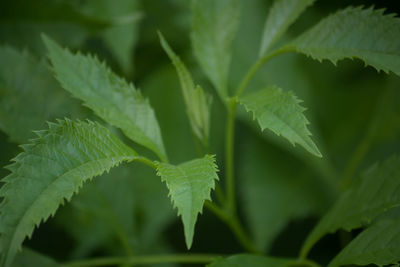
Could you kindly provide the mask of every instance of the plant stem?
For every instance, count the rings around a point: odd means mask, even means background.
[[[232,214],[236,213],[235,193],[234,170],[234,142],[235,120],[235,113],[237,104],[236,100],[232,98],[228,102],[228,116],[226,130],[226,142],[225,146],[226,152],[225,156],[226,162],[226,167],[225,165],[226,171],[226,201],[227,199],[226,206],[229,213]]]
[[[134,265],[139,264],[143,265],[148,264],[173,263],[181,263],[204,264],[209,263],[220,257],[224,255],[208,254],[170,254],[168,255],[151,255],[143,256],[121,257],[117,257],[97,258],[85,260],[66,263],[61,265],[61,267],[78,267],[101,266],[105,266],[127,264],[132,264]]]
[[[313,267],[322,267],[319,264],[313,261],[305,259],[299,260],[301,259],[298,259],[291,262],[286,266],[291,267],[298,266],[302,267],[306,266]]]
[[[133,161],[136,161],[144,164],[156,170],[157,168],[156,163],[153,161],[145,157],[141,156],[135,156],[133,159]]]
[[[229,227],[241,245],[249,252],[257,254],[263,254],[261,253],[263,252],[256,248],[256,247],[253,243],[249,237],[245,232],[244,229],[236,215],[237,214],[231,214],[228,212],[222,209],[211,202],[206,200],[205,205],[210,211],[211,211],[222,221]]]
[[[253,77],[256,73],[267,61],[276,56],[283,53],[291,52],[295,51],[293,47],[288,46],[284,46],[280,48],[261,58],[257,60],[255,64],[251,67],[242,80],[237,90],[235,95],[236,97],[240,97],[246,88],[248,84]]]
[[[262,251],[261,251],[256,247],[248,236],[245,232],[244,229],[237,216],[234,216],[226,221],[226,222],[242,246],[248,251],[255,254],[262,254]]]

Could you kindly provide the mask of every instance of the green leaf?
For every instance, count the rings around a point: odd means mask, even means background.
[[[381,266],[398,263],[400,260],[400,217],[394,218],[386,218],[375,223],[362,232],[353,240],[333,259],[329,265],[329,267],[334,267],[353,264],[360,265],[365,265],[374,264],[378,266]]]
[[[297,143],[304,147],[308,151],[317,157],[321,157],[321,154],[316,146],[310,137],[311,134],[307,128],[309,122],[303,114],[304,108],[298,103],[302,102],[291,92],[284,92],[276,86],[271,86],[250,94],[242,98],[241,102],[245,107],[248,112],[253,112],[254,118],[257,119],[262,130],[268,128],[278,135],[281,135],[287,139],[293,145]]]
[[[33,140],[30,144],[22,146],[24,151],[16,157],[8,168],[12,173],[1,181],[5,183],[0,190],[0,196],[4,198],[1,204],[0,225],[0,245],[2,249],[1,266],[9,266],[26,236],[31,236],[35,226],[46,220],[55,213],[59,205],[71,199],[72,195],[78,191],[85,181],[99,175],[124,161],[132,161],[137,154],[124,144],[104,127],[97,123],[65,120],[54,123],[49,123],[49,130],[37,132],[39,138]]]
[[[74,99],[69,98],[67,94],[58,84],[49,70],[47,64],[44,60],[39,60],[26,51],[21,52],[7,46],[0,46],[0,129],[8,135],[11,141],[21,144],[28,142],[28,138],[35,137],[31,130],[39,130],[46,126],[45,121],[49,121],[67,116],[77,117],[83,113],[80,103]]]
[[[367,225],[377,216],[381,213],[393,207],[400,205],[400,158],[397,156],[393,156],[381,163],[374,165],[362,175],[361,179],[358,180],[346,191],[342,195],[332,208],[320,221],[307,238],[302,248],[301,254],[306,255],[313,245],[322,237],[328,233],[333,233],[342,228],[348,231]]]
[[[159,163],[157,167],[157,175],[161,176],[162,181],[165,181],[169,190],[171,199],[174,205],[178,210],[178,215],[181,215],[184,228],[185,238],[188,249],[191,247],[194,233],[194,227],[197,219],[198,213],[201,213],[205,200],[210,200],[210,193],[215,185],[215,180],[218,180],[217,171],[217,167],[215,164],[215,157],[207,154],[204,158],[196,159],[184,163],[177,166],[165,163]]]
[[[275,0],[272,6],[269,10],[267,19],[264,28],[261,44],[259,56],[260,58],[264,56],[269,48],[279,39],[296,20],[303,12],[308,6],[312,5],[315,0]]]
[[[384,15],[384,10],[364,9],[360,7],[350,7],[334,14],[324,19],[315,26],[294,40],[289,46],[299,52],[318,60],[328,59],[336,64],[338,60],[346,58],[358,58],[365,62],[366,65],[374,66],[378,71],[382,70],[386,72],[391,71],[400,76],[400,39],[393,36],[400,36],[400,19],[393,14]]]
[[[231,59],[231,46],[233,39],[238,27],[239,19],[239,4],[237,0],[195,0],[193,4],[193,16],[191,38],[194,53],[204,72],[211,81],[223,101],[227,98],[228,94],[227,78]]]
[[[237,151],[240,156],[240,164],[237,168],[237,173],[240,184],[239,190],[241,198],[241,205],[243,212],[243,217],[251,235],[252,239],[257,247],[264,252],[269,250],[282,230],[286,228],[292,220],[297,220],[312,216],[322,215],[330,203],[328,188],[321,179],[319,175],[314,175],[303,168],[307,165],[302,162],[297,161],[286,153],[282,152],[277,146],[272,145],[257,137],[256,133],[249,133],[241,136],[240,150]],[[258,133],[259,129],[255,129]]]
[[[85,56],[79,53],[73,55],[68,49],[64,49],[44,35],[43,39],[49,51],[49,56],[55,71],[56,77],[64,88],[73,94],[77,98],[83,100],[85,105],[91,109],[100,117],[110,124],[120,128],[131,139],[155,152],[163,161],[167,159],[158,123],[153,110],[148,101],[133,85],[120,78],[109,70],[104,63],[101,63],[96,57],[90,56]]]
[[[163,48],[174,65],[178,74],[187,111],[191,126],[193,131],[198,138],[205,144],[209,143],[208,142],[210,123],[210,112],[209,112],[212,99],[210,95],[206,94],[200,86],[195,87],[192,77],[190,73],[180,58],[176,55],[162,35],[163,34],[159,33],[160,41]]]
[[[249,266],[254,267],[264,267],[268,266],[279,267],[286,267],[289,263],[294,261],[292,259],[278,258],[261,256],[246,254],[237,254],[239,255],[234,255],[226,258],[218,259],[210,264],[207,265],[207,267],[245,267]]]

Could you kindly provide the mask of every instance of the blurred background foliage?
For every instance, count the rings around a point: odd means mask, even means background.
[[[191,23],[190,1],[170,0],[157,1],[153,0],[2,0],[0,5],[0,162],[3,167],[21,150],[17,145],[25,143],[33,136],[31,131],[46,128],[46,122],[65,117],[100,120],[62,89],[54,79],[48,64],[40,35],[44,32],[64,46],[98,55],[119,75],[134,83],[149,99],[155,110],[172,164],[198,157],[197,142],[191,132],[175,70],[160,46],[156,31],[160,30],[191,71],[198,83],[213,95],[211,137],[211,148],[223,173],[223,157],[225,110],[210,83],[201,72],[192,52],[189,38]],[[258,90],[269,84],[276,84],[285,89],[292,90],[303,100],[315,139],[324,157],[319,159],[268,132],[261,133],[249,114],[239,109],[236,140],[235,163],[240,216],[259,248],[272,256],[296,256],[306,235],[336,198],[341,187],[339,180],[344,177],[352,177],[373,163],[400,151],[400,79],[392,74],[379,73],[358,61],[344,60],[336,67],[328,62],[320,63],[298,54],[287,54],[275,58],[264,66],[251,83],[248,90]],[[182,226],[170,204],[165,186],[152,170],[134,163],[124,165],[86,184],[78,195],[60,209],[55,216],[37,229],[16,261],[14,266],[44,266],[40,253],[58,261],[64,261],[99,256],[153,254],[185,251]],[[234,89],[257,57],[262,30],[271,0],[242,0],[241,24],[235,39],[229,82],[230,88]],[[198,220],[192,252],[241,253],[241,248],[227,228],[206,210]],[[335,10],[351,5],[386,7],[388,13],[400,13],[399,1],[358,0],[324,1],[320,0],[306,11],[282,39],[281,43],[291,39]],[[340,233],[325,237],[310,254],[323,264],[337,253],[345,239]],[[147,154],[146,150],[133,145],[140,153]],[[7,170],[0,169],[1,178],[7,174]],[[42,263],[35,265],[32,258],[37,258]],[[110,126],[122,139],[122,134]]]

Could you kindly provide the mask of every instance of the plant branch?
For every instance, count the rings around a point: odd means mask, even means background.
[[[250,81],[254,76],[259,69],[268,61],[274,57],[283,53],[291,52],[295,51],[293,50],[295,49],[289,46],[284,46],[270,53],[256,61],[256,62],[248,71],[245,76],[240,83],[235,95],[236,97],[240,97],[245,90],[247,86]]]
[[[312,267],[322,267],[319,264],[313,261],[305,259],[298,259],[291,262],[288,264],[286,265],[289,267],[296,267],[294,266],[303,267],[307,266]]]
[[[133,159],[133,161],[136,161],[144,164],[156,170],[157,168],[157,167],[154,161],[151,160],[145,157],[141,156],[135,156]]]
[[[236,213],[235,192],[234,169],[234,142],[235,120],[235,113],[237,104],[236,100],[232,98],[228,102],[228,116],[226,129],[225,160],[226,182],[226,206],[230,214]]]
[[[148,264],[173,263],[181,263],[204,264],[209,263],[220,257],[223,257],[223,255],[211,254],[170,254],[168,255],[150,255],[142,256],[122,257],[118,257],[96,258],[85,260],[66,263],[61,265],[61,267],[78,267],[101,266],[105,266],[127,264],[139,264],[143,265]]]
[[[229,227],[241,245],[249,252],[257,254],[262,254],[262,253],[253,243],[249,237],[245,232],[244,229],[239,220],[235,214],[231,214],[222,209],[213,203],[209,201],[205,201],[205,206],[212,212],[223,222]]]

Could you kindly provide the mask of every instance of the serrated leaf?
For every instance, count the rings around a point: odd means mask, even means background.
[[[195,0],[193,4],[193,16],[191,38],[194,53],[204,72],[211,81],[223,101],[227,98],[228,94],[227,78],[231,59],[231,46],[233,39],[238,27],[239,17],[239,4],[237,0]]]
[[[176,166],[165,163],[159,163],[157,167],[157,175],[161,176],[161,180],[166,182],[173,205],[178,209],[178,213],[182,218],[187,248],[190,249],[193,239],[194,231],[194,227],[197,219],[198,213],[201,213],[205,200],[210,200],[210,193],[215,185],[215,180],[218,180],[217,171],[217,167],[215,163],[215,156],[207,155],[204,157],[199,159],[195,159]]]
[[[267,19],[264,27],[259,56],[260,58],[264,56],[267,51],[287,30],[297,19],[306,8],[312,4],[316,0],[276,0],[273,4],[269,10]]]
[[[400,217],[394,218],[386,218],[375,223],[362,232],[345,247],[331,262],[328,266],[333,267],[356,264],[357,265],[365,265],[374,264],[378,266],[386,266],[390,264],[394,264],[400,262]]]
[[[136,153],[124,144],[104,127],[97,123],[65,120],[54,123],[49,123],[49,129],[38,133],[39,138],[33,139],[31,143],[23,146],[24,151],[13,159],[14,163],[9,166],[10,174],[1,181],[5,184],[0,188],[0,195],[3,199],[0,207],[1,211],[0,218],[0,244],[2,252],[0,265],[5,267],[9,266],[26,236],[31,236],[35,226],[48,219],[65,200],[69,201],[74,193],[78,191],[85,181],[99,175],[122,162],[134,159]]]
[[[57,83],[44,60],[39,60],[26,51],[20,52],[11,47],[5,46],[0,46],[0,129],[8,135],[11,141],[19,144],[28,142],[28,138],[35,137],[31,130],[39,130],[46,126],[45,121],[51,120],[69,115],[73,117],[79,116],[83,112],[79,102],[74,99],[69,98],[66,93]]]
[[[190,122],[193,131],[198,138],[204,143],[208,143],[209,131],[210,117],[210,113],[209,111],[211,103],[211,96],[205,93],[200,86],[195,87],[192,77],[190,73],[180,58],[176,55],[162,35],[163,34],[159,33],[160,41],[163,48],[174,65],[178,74],[186,107],[187,112]]]
[[[253,116],[258,122],[262,130],[268,128],[276,134],[285,137],[293,146],[297,143],[304,147],[308,151],[317,157],[321,157],[321,154],[316,146],[310,137],[311,135],[307,127],[309,123],[305,116],[303,114],[304,109],[300,104],[301,101],[291,92],[284,92],[276,86],[271,86],[266,88],[242,97],[241,102],[245,107],[248,112],[253,112]]]
[[[306,255],[313,245],[322,237],[328,233],[333,233],[341,228],[349,231],[353,229],[368,225],[371,221],[381,213],[393,207],[400,205],[400,157],[394,156],[381,163],[373,165],[370,169],[363,174],[361,178],[346,191],[342,195],[332,208],[320,221],[307,238],[302,248],[301,254]]]
[[[400,76],[400,38],[394,38],[394,36],[400,36],[400,19],[393,14],[384,15],[384,9],[376,10],[372,8],[364,9],[360,7],[350,7],[334,14],[324,19],[316,25],[293,41],[289,46],[299,52],[318,60],[328,59],[336,64],[338,60],[346,58],[358,58],[365,62],[366,65],[372,66],[379,71],[382,70],[386,72],[391,71]]]
[[[64,49],[44,35],[43,39],[49,51],[49,57],[52,63],[56,77],[63,87],[77,98],[83,100],[85,105],[91,109],[100,117],[110,124],[119,128],[132,140],[148,148],[157,154],[162,160],[166,160],[167,158],[161,135],[159,126],[153,110],[148,101],[132,84],[128,84],[125,80],[120,78],[112,72],[109,69],[105,64],[100,62],[96,57],[90,56],[85,56],[79,53],[73,55],[68,49]]]
[[[224,258],[218,259],[210,264],[207,265],[207,267],[245,267],[249,266],[254,267],[264,267],[268,266],[279,267],[286,267],[289,263],[295,261],[291,259],[269,257],[246,254],[239,254]]]

